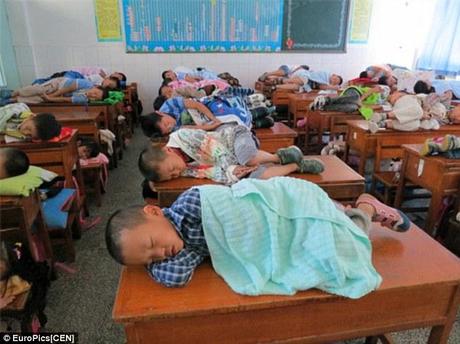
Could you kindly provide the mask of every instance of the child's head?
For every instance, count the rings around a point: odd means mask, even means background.
[[[98,86],[92,88],[87,91],[86,90],[86,95],[89,101],[101,101],[109,97],[109,89],[101,87],[102,86]]]
[[[450,111],[448,116],[450,121],[454,124],[460,124],[460,105],[455,107]]]
[[[332,74],[329,79],[329,84],[335,86],[341,85],[343,81],[342,77],[336,74]]]
[[[164,83],[160,86],[159,91],[159,96],[161,96],[167,99],[171,98],[174,90],[169,86],[165,83]]]
[[[111,77],[104,79],[101,84],[102,87],[108,89],[112,90],[119,89],[121,88],[119,79],[114,77]]]
[[[429,83],[425,81],[419,80],[414,85],[414,93],[419,94],[427,94],[434,93],[435,91],[434,87],[432,87]]]
[[[8,178],[20,175],[26,173],[29,167],[29,160],[26,154],[22,151],[16,148],[0,148],[0,179]]]
[[[172,132],[176,124],[176,120],[173,117],[158,111],[154,112],[141,117],[141,125],[144,135],[150,138],[155,138],[165,136]]]
[[[169,147],[161,147],[153,145],[141,151],[138,162],[139,169],[143,176],[150,181],[157,182],[170,180],[179,177],[186,168],[186,164],[182,157],[175,153],[174,150]]]
[[[171,70],[167,70],[162,72],[162,79],[165,80],[168,78],[169,79],[172,81],[176,80],[177,79],[177,75]]]
[[[387,77],[388,76],[383,76],[379,78],[378,83],[378,84],[382,85],[386,85],[390,87],[392,87],[396,85],[397,84],[397,80],[395,77],[391,76]]]
[[[120,72],[116,72],[112,73],[109,77],[110,78],[115,78],[119,80],[120,81],[126,82],[127,79],[125,74],[124,74]]]
[[[368,78],[368,73],[367,71],[363,71],[359,74],[359,78]]]
[[[407,95],[407,93],[403,91],[396,91],[392,93],[391,93],[389,97],[388,98],[389,103],[393,105],[395,104],[397,100],[398,100],[402,97],[406,95]]]
[[[125,265],[147,265],[153,262],[163,260],[176,255],[184,247],[184,243],[171,223],[164,215],[162,211],[159,207],[152,205],[134,206],[119,210],[112,214],[107,223],[106,228],[106,245],[111,256],[119,263]]]
[[[39,113],[41,114],[32,115],[28,118],[20,125],[19,130],[24,136],[31,138],[35,140],[42,140],[44,141],[49,140],[59,135],[61,130],[61,126],[53,115],[49,113]]]
[[[100,148],[98,143],[94,140],[90,138],[80,138],[77,143],[78,149],[79,158],[82,159],[87,159],[97,157],[100,152]]]

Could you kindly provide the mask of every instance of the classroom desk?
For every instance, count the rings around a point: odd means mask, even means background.
[[[428,344],[443,344],[447,342],[460,302],[460,260],[415,226],[408,233],[398,233],[376,226],[371,232],[374,265],[383,278],[383,283],[377,290],[357,300],[336,296],[314,289],[297,293],[292,296],[245,296],[234,293],[212,269],[208,262],[197,268],[190,283],[185,288],[166,288],[152,281],[143,267],[123,267],[112,315],[114,320],[124,326],[128,343],[228,343],[283,342],[322,343],[432,326]]]
[[[297,132],[284,124],[280,122],[275,122],[274,126],[267,128],[255,129],[256,136],[260,141],[260,149],[271,153],[275,153],[279,148],[284,148],[289,146],[294,145],[295,138],[297,137]]]
[[[311,156],[322,161],[325,166],[325,171],[319,175],[294,173],[290,174],[291,177],[300,178],[315,183],[325,190],[331,198],[344,203],[353,203],[356,199],[364,190],[364,178],[357,173],[336,156]],[[200,179],[184,177],[164,182],[155,183],[155,188],[158,193],[158,203],[160,207],[170,206],[177,198],[180,194],[191,187],[216,183],[207,179]]]
[[[41,202],[39,196],[38,190],[36,190],[26,197],[18,196],[0,196],[0,232],[2,237],[5,238],[11,229],[19,226],[22,233],[26,238],[29,246],[29,250],[34,260],[39,261],[40,259],[37,250],[33,244],[33,238],[35,234],[43,246],[45,256],[50,262],[50,266],[54,267],[54,256],[48,231],[41,209]]]
[[[100,113],[96,111],[85,112],[79,111],[74,111],[70,112],[54,112],[54,115],[59,123],[63,126],[73,128],[78,130],[79,135],[92,136],[96,142],[99,142],[99,138],[98,119],[100,117]]]
[[[409,132],[403,131],[399,131],[388,129],[380,130],[374,134],[368,130],[368,122],[364,120],[352,120],[347,121],[349,129],[347,137],[347,142],[346,157],[347,157],[349,149],[356,151],[360,159],[359,160],[358,173],[362,175],[365,173],[365,168],[366,158],[374,155],[376,150],[377,137],[391,135],[404,137],[405,141],[413,139],[412,142],[417,143],[423,142],[425,139],[433,137],[442,136],[449,134],[460,135],[460,125],[447,125],[441,126],[439,130],[421,130]]]
[[[451,159],[435,156],[420,156],[421,144],[410,144],[408,145],[403,145],[404,153],[403,162],[396,197],[395,206],[399,208],[401,206],[405,185],[409,182],[422,187],[430,191],[432,195],[426,221],[425,231],[431,235],[434,235],[434,229],[439,212],[442,207],[442,199],[447,196],[459,194],[460,178],[460,160],[456,159]]]
[[[17,148],[25,152],[30,160],[30,164],[42,167],[46,169],[54,172],[61,176],[65,176],[65,187],[72,188],[74,187],[73,176],[73,171],[75,167],[77,181],[80,188],[80,194],[84,194],[84,186],[79,161],[77,146],[77,142],[78,130],[73,130],[71,136],[59,142],[22,142],[4,143],[0,144],[0,147],[12,147]]]
[[[289,94],[293,94],[293,91],[287,90],[283,90],[279,89],[281,90],[277,90],[272,93],[272,104],[276,106],[284,105],[288,105],[289,103],[289,97],[288,99]]]
[[[291,125],[296,128],[296,122],[298,119],[306,117],[308,112],[308,108],[311,102],[318,96],[318,92],[313,92],[309,93],[292,93],[288,94],[288,125]]]

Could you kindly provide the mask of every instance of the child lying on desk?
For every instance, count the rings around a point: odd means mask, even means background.
[[[210,185],[192,188],[186,191],[168,208],[161,209],[151,205],[125,208],[117,211],[110,217],[106,227],[106,241],[109,252],[117,262],[127,265],[145,265],[151,277],[156,281],[168,287],[178,287],[186,285],[191,279],[195,268],[210,255],[213,267],[236,292],[249,295],[272,294],[293,294],[297,291],[316,288],[332,293],[357,299],[377,288],[381,282],[381,277],[372,265],[371,244],[368,234],[371,228],[371,221],[379,222],[384,226],[396,231],[407,231],[410,227],[410,222],[406,215],[381,203],[370,195],[362,194],[356,202],[356,208],[346,208],[336,205],[321,188],[312,183],[297,178],[280,177],[267,180],[246,179],[232,186]]]
[[[26,173],[29,168],[29,160],[26,154],[22,151],[16,148],[0,148],[0,179],[3,179],[17,176]]]
[[[337,97],[330,97],[322,95],[316,97],[309,107],[311,111],[323,110],[325,111],[354,112],[359,110],[367,120],[372,116],[372,110],[373,106],[381,106],[386,100],[391,92],[388,86],[381,86],[367,87],[355,85],[348,87]]]
[[[331,74],[327,72],[321,71],[313,71],[302,69],[298,69],[287,79],[281,79],[281,84],[274,86],[277,89],[283,89],[296,91],[303,92],[309,92],[313,89],[330,90],[338,90],[343,81],[342,77],[336,74]]]
[[[11,94],[3,94],[0,100],[3,104],[18,102],[30,103],[31,104],[41,103],[45,101],[52,102],[68,102],[80,104],[86,104],[90,100],[102,100],[108,97],[108,90],[100,87],[95,87],[89,80],[83,79],[55,78],[41,85],[34,85],[26,86],[10,93]]]
[[[389,96],[389,101],[393,106],[392,112],[384,113],[375,113],[369,123],[369,129],[372,133],[376,133],[381,128],[389,128],[404,131],[415,131],[419,129],[433,130],[437,130],[445,121],[454,123],[458,123],[460,120],[457,113],[452,111],[448,112],[446,108],[439,99],[433,101],[425,95],[414,95],[401,91],[396,91]]]
[[[213,80],[218,79],[217,74],[211,71],[204,68],[197,69],[194,70],[190,69],[186,71],[180,71],[166,70],[162,72],[162,80],[169,79],[173,81],[178,80],[184,80],[190,82],[194,82],[202,80]]]
[[[287,148],[280,149],[274,154],[259,150],[253,135],[247,127],[226,124],[222,126],[218,132],[207,132],[203,130],[189,129],[181,129],[171,134],[168,142],[165,147],[152,146],[142,151],[139,158],[139,169],[145,178],[154,182],[170,180],[182,176],[186,177],[207,178],[220,183],[231,184],[248,175],[254,178],[267,179],[274,176],[287,175],[294,172],[320,174],[324,169],[323,163],[313,159],[304,159],[302,153],[298,147],[294,146]],[[272,166],[267,166],[263,164],[277,164]]]
[[[26,140],[26,139],[47,141],[60,135],[61,127],[52,114],[47,113],[33,114],[27,105],[22,103],[17,103],[15,104],[10,104],[0,108],[0,134],[4,134],[11,137],[22,140]]]

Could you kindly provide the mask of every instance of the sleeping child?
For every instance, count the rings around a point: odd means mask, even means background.
[[[208,132],[197,129],[181,129],[171,134],[165,147],[151,146],[141,152],[138,163],[140,171],[146,179],[153,182],[164,181],[180,177],[208,178],[223,184],[231,184],[246,176],[263,179],[267,179],[274,176],[287,175],[294,172],[320,174],[324,169],[323,163],[313,159],[304,159],[302,153],[298,147],[294,146],[287,148],[280,149],[274,154],[259,150],[254,137],[250,130],[244,126],[237,126],[225,125],[217,132]]]
[[[456,112],[448,111],[444,104],[438,99],[434,99],[424,95],[414,95],[401,91],[396,91],[389,96],[389,101],[393,107],[392,111],[385,113],[375,113],[369,123],[369,130],[374,133],[383,128],[387,128],[404,131],[414,131],[419,129],[432,130],[437,130],[439,127],[447,122],[454,122],[458,121]]]
[[[16,148],[11,148],[0,148],[0,179],[3,179],[17,176],[26,173],[29,168],[29,160],[26,154],[22,151]]]
[[[4,94],[0,100],[4,104],[19,102],[29,103],[32,104],[46,102],[68,102],[80,104],[85,104],[92,100],[102,100],[108,97],[108,90],[100,87],[95,87],[92,82],[85,79],[56,78],[39,85],[40,84],[26,86],[10,93],[11,94]]]
[[[46,141],[51,139],[60,135],[61,129],[60,125],[52,114],[47,113],[33,114],[27,105],[22,103],[17,103],[4,106],[0,108],[0,134],[2,134],[22,140],[39,140]]]
[[[329,90],[338,90],[343,81],[342,77],[336,74],[332,74],[327,72],[321,71],[312,71],[303,69],[299,69],[292,73],[288,79],[282,79],[281,82],[282,84],[274,86],[277,89],[283,89],[296,91],[303,92],[309,92],[314,89]]]
[[[181,194],[171,207],[162,209],[152,205],[126,207],[113,213],[107,223],[105,237],[109,253],[118,263],[126,265],[144,265],[152,279],[168,287],[181,287],[189,283],[197,266],[206,258],[210,256],[213,268],[235,292],[247,295],[278,294],[292,295],[298,291],[316,288],[327,292],[352,298],[359,298],[377,288],[382,280],[372,264],[372,244],[368,236],[372,220],[391,230],[402,232],[410,229],[411,223],[405,214],[381,203],[371,195],[363,194],[356,201],[355,208],[344,208],[333,202],[321,188],[314,184],[297,178],[279,177],[268,180],[245,179],[232,186],[212,185],[194,187]]]

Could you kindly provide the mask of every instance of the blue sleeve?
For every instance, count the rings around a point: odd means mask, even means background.
[[[188,283],[191,279],[195,268],[202,262],[205,257],[194,251],[188,248],[183,248],[177,255],[170,259],[167,259],[157,263],[152,263],[147,268],[149,273],[154,280],[167,287],[181,287]]]
[[[88,98],[83,94],[73,94],[71,97],[71,99],[72,103],[77,104],[87,104],[88,102]]]
[[[77,86],[77,90],[82,89],[89,89],[93,87],[95,85],[92,82],[86,79],[76,79],[75,81]]]
[[[71,86],[75,80],[76,79],[69,78],[65,78],[65,80],[63,84],[62,83],[62,88],[66,88]]]
[[[184,98],[182,97],[173,97],[164,102],[162,106],[160,107],[159,111],[167,114],[172,116],[176,119],[176,123],[180,121],[180,116],[183,111],[185,111]]]

